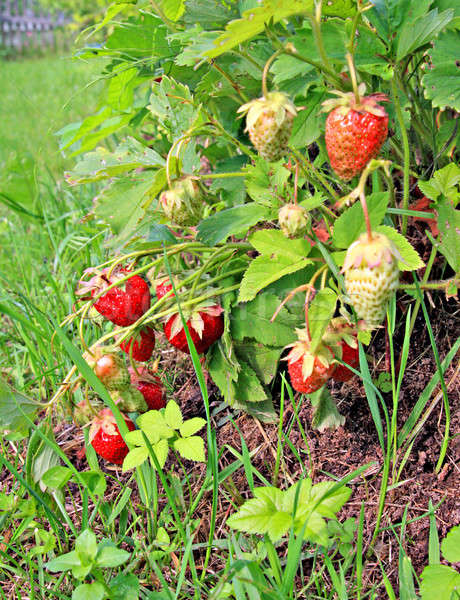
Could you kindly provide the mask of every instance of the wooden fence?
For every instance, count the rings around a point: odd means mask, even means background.
[[[55,45],[55,31],[70,21],[63,13],[52,14],[44,11],[36,0],[0,0],[0,46],[12,50],[20,51],[27,47],[43,47]]]

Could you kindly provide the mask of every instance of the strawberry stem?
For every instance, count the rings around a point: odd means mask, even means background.
[[[346,59],[347,61],[351,79],[356,105],[359,105],[361,100],[358,89],[356,70],[354,64],[352,55],[348,52],[346,55]]]
[[[278,49],[268,60],[265,65],[263,70],[262,79],[262,93],[264,98],[266,99],[268,94],[268,91],[266,81],[267,76],[268,72],[269,69],[274,60],[283,52],[284,52],[284,49]]]
[[[299,169],[299,165],[297,161],[296,162],[295,170],[294,185],[294,204],[298,204],[297,200],[298,196],[298,181]]]
[[[359,197],[362,205],[366,226],[368,237],[368,241],[371,242],[373,238],[372,237],[372,232],[369,214],[368,211],[366,199],[365,195],[364,190],[361,190],[360,193]]]

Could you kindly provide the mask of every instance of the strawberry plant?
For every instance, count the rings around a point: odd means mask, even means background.
[[[455,24],[455,12],[449,4],[412,10],[406,1],[397,9],[386,4],[301,2],[284,9],[272,2],[206,14],[205,1],[181,3],[177,10],[140,11],[130,22],[117,21],[101,48],[90,53],[108,58],[106,104],[97,117],[62,130],[62,147],[81,157],[67,179],[71,185],[105,181],[90,216],[105,221],[113,234],[109,245],[119,253],[103,266],[87,265],[93,277],[84,279],[79,289],[83,302],[67,322],[78,318],[84,347],[88,328],[82,321],[95,309],[122,329],[104,333],[99,343],[111,338],[134,360],[151,352],[140,352],[146,331],[163,330],[172,345],[189,352],[178,303],[198,353],[206,354],[206,368],[228,403],[268,421],[277,418],[270,391],[285,348],[296,342],[296,329],[304,327],[304,345],[313,342],[312,363],[291,351],[288,366],[294,388],[308,395],[329,381],[335,368],[338,382],[349,377],[336,367],[352,347],[339,342],[334,350],[320,340],[339,311],[356,327],[356,339],[369,344],[371,330],[382,327],[392,295],[412,286],[400,281],[400,273],[422,269],[425,265],[406,237],[413,181],[440,207],[440,217],[457,218],[456,166],[447,164],[456,153],[455,132],[442,117],[458,109],[457,92],[430,94],[441,60],[449,60],[449,43]],[[448,256],[451,274],[442,281],[423,280],[420,286],[452,293],[458,282],[454,235],[442,228],[434,248]],[[146,281],[161,282],[165,253],[178,290],[150,302]],[[451,188],[424,183],[430,162],[451,177]],[[328,290],[323,307],[309,318],[309,305],[320,290]],[[110,150],[97,144],[114,132],[124,138]],[[130,37],[132,28],[152,39],[150,45]],[[307,292],[306,315],[293,291]],[[358,368],[356,342],[350,365]],[[136,330],[142,342],[131,343]],[[435,149],[426,140],[436,140]],[[306,385],[309,376],[316,384]]]
[[[374,585],[365,571],[379,536],[388,534],[394,523],[382,522],[388,492],[397,497],[413,479],[402,475],[421,432],[438,404],[443,416],[428,436],[439,439],[434,458],[420,455],[420,473],[433,468],[442,483],[448,475],[454,415],[447,396],[456,374],[448,374],[460,342],[439,354],[429,314],[455,298],[459,285],[459,138],[460,87],[458,75],[459,9],[453,0],[292,1],[142,0],[108,5],[104,18],[82,35],[78,58],[100,62],[102,92],[98,111],[60,130],[61,150],[76,162],[66,176],[68,193],[84,188],[93,201],[84,220],[85,238],[63,228],[52,242],[58,271],[70,239],[73,259],[65,276],[64,319],[41,315],[31,324],[16,295],[14,307],[4,312],[26,336],[32,375],[23,376],[21,360],[15,360],[18,384],[8,371],[0,382],[0,424],[19,459],[0,458],[20,486],[21,502],[0,496],[1,512],[27,519],[11,546],[34,535],[41,555],[51,556],[78,534],[66,507],[67,494],[78,488],[83,525],[97,527],[133,548],[132,570],[142,569],[140,597],[260,597],[295,598],[303,594],[361,598],[392,589],[388,577]],[[353,520],[340,525],[339,512],[350,496],[349,481],[311,458],[324,439],[338,440],[346,458],[334,455],[332,461],[350,468],[355,438],[367,440],[358,413],[375,428],[375,465],[361,467],[358,491],[366,490],[353,507],[362,503],[355,545]],[[121,597],[106,580],[94,536],[86,533],[75,552],[47,566],[75,571],[80,596]],[[424,357],[431,351],[436,370],[416,401],[404,387],[406,371],[418,361],[411,348]],[[91,470],[80,473],[52,423],[65,414],[74,420],[78,461],[85,455]],[[421,592],[430,598],[443,575],[454,594],[458,579],[451,568],[433,562],[422,577]],[[411,564],[403,552],[406,513],[399,530],[401,597],[416,597]],[[184,401],[193,365],[201,393]],[[106,483],[121,486],[113,503],[102,501]],[[241,436],[241,452],[222,430],[229,423]],[[13,445],[32,428],[25,459]],[[51,283],[39,290],[54,298],[56,272],[43,270]],[[35,512],[53,524],[52,538],[44,534]],[[54,214],[42,216],[49,229],[63,220]],[[263,438],[252,445],[252,426]],[[317,473],[337,478],[316,483]],[[174,471],[165,468],[174,454]],[[121,476],[105,478],[102,469]],[[303,572],[315,574],[305,583]]]

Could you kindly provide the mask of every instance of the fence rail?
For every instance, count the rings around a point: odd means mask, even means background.
[[[69,20],[64,13],[52,14],[44,11],[36,0],[0,0],[0,46],[18,50],[28,46],[49,46],[55,44],[55,30],[67,24]]]

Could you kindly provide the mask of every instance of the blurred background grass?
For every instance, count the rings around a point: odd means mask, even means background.
[[[18,61],[0,61],[0,79],[2,86],[0,97],[0,163],[8,163],[14,160],[14,156],[27,158],[39,167],[45,167],[56,177],[62,177],[63,169],[72,164],[59,153],[58,141],[54,133],[70,122],[76,121],[91,113],[96,109],[102,82],[94,83],[100,68],[96,61],[88,63],[65,56],[50,56],[36,59],[29,59]]]

